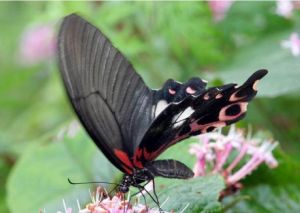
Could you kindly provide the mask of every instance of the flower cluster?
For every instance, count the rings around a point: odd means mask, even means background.
[[[217,0],[210,0],[209,2],[208,0],[208,5],[212,13],[213,17],[216,22],[222,21],[225,17],[233,2],[232,0],[225,0],[221,1]]]
[[[162,212],[158,209],[154,208],[149,208],[145,205],[137,202],[135,204],[131,204],[128,199],[124,199],[124,194],[118,193],[111,198],[109,197],[103,198],[103,189],[100,187],[98,187],[95,194],[91,197],[92,202],[86,205],[86,207],[82,209],[79,204],[79,202],[76,203],[78,203],[79,213],[125,213],[123,212],[130,213],[158,213]],[[64,201],[64,207],[65,213],[73,213],[72,209],[67,207],[65,203]],[[62,212],[58,212],[56,213],[60,213]]]
[[[190,153],[196,156],[197,161],[194,167],[195,176],[203,176],[211,174],[221,174],[224,178],[227,188],[222,192],[221,197],[232,193],[232,190],[239,189],[241,185],[239,181],[254,171],[260,165],[264,163],[271,168],[274,168],[278,166],[278,162],[273,156],[272,152],[278,143],[271,140],[263,140],[255,138],[251,138],[249,134],[246,138],[244,131],[240,129],[237,129],[232,125],[227,135],[222,134],[221,130],[205,134],[199,136],[199,143],[192,144],[190,148]],[[102,195],[106,194],[102,187],[98,187],[95,193],[91,197],[91,202],[86,205],[83,209],[77,200],[79,213],[121,213],[125,212],[130,213],[156,213],[163,212],[157,208],[150,208],[143,204],[139,203],[139,199],[143,196],[143,192],[139,193],[135,198],[135,202],[130,202],[130,199],[125,199],[124,194],[120,193],[116,193],[113,197],[106,197]],[[67,213],[75,212],[64,203],[64,212]],[[152,182],[146,186],[148,192],[153,188]],[[76,129],[77,125],[73,124],[70,129]],[[181,211],[184,212],[185,208]]]
[[[200,140],[198,144],[193,144],[190,149],[190,153],[195,155],[198,159],[194,168],[195,176],[203,176],[209,174],[220,174],[224,176],[227,186],[231,186],[237,184],[241,179],[250,174],[261,164],[264,162],[271,168],[277,167],[278,163],[272,154],[272,150],[279,144],[270,140],[264,140],[264,141],[248,137],[245,137],[244,132],[232,126],[227,135],[222,135],[221,130],[218,132],[214,132],[198,136]]]
[[[291,18],[293,15],[294,10],[300,9],[300,3],[299,1],[285,0],[277,0],[276,12],[277,14],[286,18]]]
[[[276,11],[277,14],[286,18],[290,18],[292,16],[293,8],[294,10],[293,3],[291,0],[277,0],[277,4]]]
[[[55,33],[54,27],[51,25],[39,25],[41,26],[31,27],[27,29],[26,29],[22,36],[20,46],[20,55],[19,55],[21,62],[22,62],[26,65],[32,65],[37,64],[50,59],[51,58],[55,55],[56,38]]]
[[[290,49],[293,56],[299,56],[300,54],[300,39],[298,33],[295,33],[295,32],[291,34],[289,40],[285,40],[281,42],[281,46],[284,48]]]

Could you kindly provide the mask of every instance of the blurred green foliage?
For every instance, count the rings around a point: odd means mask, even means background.
[[[55,57],[30,65],[23,63],[20,53],[21,40],[28,28],[52,23],[58,29],[61,18],[76,11],[100,28],[110,39],[132,62],[136,69],[150,86],[156,88],[169,78],[185,81],[192,76],[199,76],[209,80],[211,85],[223,82],[242,82],[254,71],[261,68],[269,69],[269,74],[260,84],[258,98],[250,105],[247,118],[238,124],[243,127],[251,124],[255,130],[267,130],[278,140],[286,153],[281,159],[285,167],[299,168],[300,154],[300,103],[299,99],[300,83],[300,60],[279,45],[281,41],[287,39],[292,32],[300,32],[300,18],[299,11],[295,11],[292,18],[286,19],[275,14],[275,2],[235,2],[223,21],[217,23],[213,21],[207,2],[178,2],[174,3],[164,2],[0,2],[0,9],[0,119],[0,182],[0,212],[31,212],[46,208],[51,212],[62,207],[61,198],[66,199],[69,203],[83,196],[82,200],[87,199],[88,195],[83,193],[86,188],[71,188],[65,179],[70,176],[80,180],[109,179],[114,176],[109,166],[103,167],[106,161],[84,133],[74,139],[57,139],[60,130],[76,118],[65,96],[58,71]],[[294,202],[300,202],[300,187],[296,177],[291,179],[292,190],[288,186],[285,191],[280,187],[277,192],[267,180],[277,179],[276,186],[290,181],[280,179],[281,176],[293,176],[293,169],[280,169],[269,174],[265,168],[260,173],[256,173],[244,183],[257,188],[245,190],[244,194],[258,195],[256,203],[240,203],[233,212],[239,212],[252,205],[256,212],[275,212],[274,208],[260,206],[266,201],[266,196],[272,195],[268,202],[279,202],[282,196],[291,197],[290,201],[278,207],[277,211],[293,212],[300,209]],[[165,155],[176,159],[176,150],[188,147],[188,143],[171,148]],[[259,188],[260,174],[264,174],[263,187]]]

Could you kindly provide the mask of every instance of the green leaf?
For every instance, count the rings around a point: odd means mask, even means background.
[[[155,178],[155,182],[156,190],[160,203],[164,203],[162,207],[163,210],[168,211],[174,210],[175,212],[179,212],[186,207],[188,208],[183,212],[193,212],[197,213],[202,212],[221,212],[222,206],[218,201],[219,197],[219,193],[223,190],[224,186],[223,178],[220,176],[209,176],[205,177],[194,178],[187,180],[183,180],[163,178]],[[158,158],[161,159],[174,159],[184,163],[189,167],[192,168],[196,161],[195,157],[188,152],[189,148],[191,144],[197,141],[197,137],[193,137],[189,139],[175,145],[171,147]],[[151,198],[147,197],[147,203],[151,207],[158,207]],[[134,188],[132,193],[138,192]]]
[[[244,187],[240,194],[249,196],[249,199],[245,199],[238,203],[232,208],[225,212],[249,212],[250,209],[251,212],[272,213],[277,213],[286,212],[293,213],[300,212],[300,184],[299,180],[300,170],[300,164],[293,161],[287,156],[280,152],[279,157],[279,167],[272,170],[265,167],[261,167],[250,176],[244,181]],[[227,198],[223,201],[226,205],[230,205],[234,200],[239,198],[239,196],[234,196]]]
[[[1,170],[0,177],[0,182],[3,183],[6,181],[8,174],[11,168],[11,164],[8,161],[12,160],[8,158],[10,158],[10,156],[6,156],[1,153],[0,154],[0,172]],[[0,212],[8,212],[8,209],[5,198],[5,186],[6,185],[2,184],[0,186]]]
[[[292,55],[290,51],[281,47],[282,40],[287,40],[289,37],[291,32],[285,32],[283,33],[279,33],[266,37],[260,42],[237,53],[231,64],[220,73],[221,78],[226,82],[242,82],[248,78],[254,71],[264,68],[269,70],[268,74],[259,85],[259,96],[275,97],[280,95],[289,94],[300,90],[300,83],[299,85],[300,74],[299,70],[300,62],[299,58]]]
[[[197,213],[202,212],[221,212],[222,206],[218,201],[220,193],[225,187],[223,179],[221,176],[207,176],[205,177],[201,177],[195,178],[188,180],[172,180],[172,182],[158,194],[160,201],[166,201],[164,205],[163,204],[163,209],[170,211],[171,209],[178,213],[186,207],[185,212],[193,212]]]
[[[244,212],[251,209],[252,212],[269,213],[280,213],[285,212],[292,213],[296,213],[300,211],[300,193],[299,188],[292,184],[282,186],[280,185],[276,186],[272,186],[267,184],[260,184],[256,186],[245,190],[244,190],[243,194],[246,194],[250,196],[250,199],[241,202],[237,204],[233,210],[227,212]]]
[[[286,95],[275,98],[263,98],[254,100],[252,104],[250,104],[248,113],[245,120],[251,124],[256,129],[263,127],[268,129],[278,141],[282,142],[281,146],[285,151],[291,155],[300,162],[300,157],[299,153],[300,149],[299,137],[300,127],[299,123],[300,117],[300,113],[299,109],[300,107],[299,96]]]
[[[67,180],[67,177],[74,181],[84,182],[85,181],[104,181],[111,182],[116,175],[116,170],[98,150],[82,131],[73,138],[65,137],[63,141],[54,141],[47,145],[42,145],[31,148],[23,154],[11,173],[8,181],[7,190],[8,195],[7,200],[11,212],[37,212],[41,209],[45,209],[48,212],[54,212],[63,209],[62,199],[66,200],[67,206],[77,209],[76,199],[78,199],[81,204],[85,204],[89,200],[89,189],[92,185],[70,185]]]

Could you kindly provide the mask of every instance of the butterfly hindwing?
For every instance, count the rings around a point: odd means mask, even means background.
[[[152,123],[139,146],[136,150],[134,158],[136,162],[143,164],[154,159],[170,146],[186,138],[211,131],[218,127],[226,126],[243,118],[246,112],[248,102],[257,94],[256,85],[258,82],[267,72],[266,70],[259,70],[252,75],[244,84],[238,87],[234,84],[229,84],[219,87],[210,88],[201,92],[201,94],[197,96],[189,96],[177,103],[171,103]]]
[[[194,77],[184,84],[183,84],[172,79],[170,79],[166,81],[161,89],[156,91],[155,94],[155,102],[153,110],[153,117],[155,118],[171,103],[177,103],[181,101],[187,97],[192,95],[196,96],[200,94],[204,91],[206,85],[206,81],[201,80],[200,78]]]

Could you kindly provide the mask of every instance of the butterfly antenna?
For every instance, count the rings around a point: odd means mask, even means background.
[[[120,184],[108,182],[100,181],[102,182],[98,181],[94,181],[82,182],[74,182],[69,179],[71,178],[68,178],[68,182],[73,185],[80,184],[96,184],[94,183],[98,184],[96,183],[105,184],[109,184],[113,185],[120,186]]]
[[[116,190],[119,185],[120,184],[117,185],[111,189],[108,193],[109,196],[113,191],[117,191]]]

